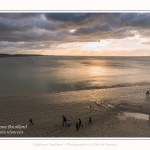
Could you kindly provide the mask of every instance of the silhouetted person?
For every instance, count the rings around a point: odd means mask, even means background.
[[[67,126],[67,118],[66,120],[65,116],[63,116],[63,125],[61,126],[64,126],[64,122]]]
[[[83,128],[82,122],[81,124],[81,119],[79,117],[79,129],[81,125]]]
[[[79,126],[77,121],[76,123],[76,127],[77,131],[79,130]]]
[[[92,124],[92,121],[90,116],[89,119],[89,124]]]
[[[34,125],[31,117],[29,121],[30,122],[29,127],[31,124]]]

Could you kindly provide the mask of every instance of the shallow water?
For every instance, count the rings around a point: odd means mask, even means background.
[[[104,99],[116,99],[114,98],[123,99],[145,99],[145,92],[150,89],[150,68],[149,70],[150,62],[150,57],[84,57],[50,56],[38,56],[36,57],[14,57],[0,58],[0,95],[37,94],[47,93],[68,92],[70,91],[89,90],[92,94],[92,90],[97,89],[101,89],[101,98]],[[99,96],[94,95],[94,98],[97,98],[99,101]]]
[[[124,119],[125,118],[131,117],[132,118],[145,120],[149,121],[150,117],[150,115],[146,114],[138,113],[128,112],[124,112],[121,116],[120,114],[120,118]]]

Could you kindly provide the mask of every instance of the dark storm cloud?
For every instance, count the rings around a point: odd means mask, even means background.
[[[90,13],[48,13],[44,15],[46,16],[45,17],[49,20],[51,20],[61,22],[70,23],[68,22],[72,23],[75,23],[76,24],[80,22],[82,22],[86,19],[90,17],[92,14]]]
[[[133,37],[134,35],[134,33],[130,33],[127,29],[123,28],[115,30],[113,30],[103,31],[105,30],[101,31],[98,32],[97,30],[94,34],[90,33],[92,34],[81,34],[83,35],[77,34],[79,35],[74,34],[74,35],[76,38],[75,41],[77,41],[76,39],[78,39],[78,41],[82,42],[95,42],[105,39],[122,39],[126,37]]]
[[[54,22],[50,22],[45,20],[41,17],[42,18],[33,18],[23,19],[26,17],[22,17],[24,18],[20,20],[12,19],[10,19],[10,15],[8,18],[0,18],[0,33],[6,33],[7,31],[7,34],[17,31],[23,31],[30,30],[35,28],[39,28],[47,30],[56,30],[60,28],[61,28],[62,25],[57,23],[57,24]]]
[[[111,14],[108,13],[104,14],[95,14],[95,16],[93,16],[94,20],[92,21],[96,24],[89,26],[87,26],[87,24],[79,28],[77,28],[75,33],[73,34],[87,34],[100,33],[104,31],[112,31],[112,34],[114,31],[118,31],[116,30],[124,28],[128,30],[128,31],[135,30],[140,30],[138,31],[142,32],[142,30],[150,27],[150,14],[143,14],[133,13],[129,13],[119,14],[121,13]],[[91,24],[92,24],[92,22],[88,22]],[[123,36],[126,37],[126,34]],[[116,34],[115,36],[117,36]],[[100,20],[102,21],[99,21]]]
[[[64,39],[66,35],[62,35],[64,34],[60,32],[56,33],[58,32],[54,33],[49,33],[48,31],[48,33],[44,31],[45,32],[39,32],[39,30],[35,31],[30,30],[26,32],[16,32],[15,34],[7,36],[8,35],[0,35],[0,41],[4,41],[17,42],[24,42],[22,41],[28,42],[43,41],[60,41]]]
[[[146,28],[147,26],[149,29],[150,25],[150,14],[139,14],[135,19],[131,21],[130,25],[136,27]]]
[[[84,28],[83,27],[76,30],[74,34],[92,34],[96,32],[100,32],[99,31],[101,32],[106,31],[110,31],[111,29],[108,24],[105,24],[101,26],[97,25],[92,27]]]
[[[119,27],[130,26],[131,22],[136,19],[139,14],[131,13],[122,13],[124,14],[120,14],[120,15],[116,21],[117,26]]]
[[[27,16],[20,20],[16,19],[12,19],[11,16],[12,15],[11,13],[9,17],[5,17],[9,15],[10,14],[0,14],[5,18],[0,18],[0,41],[8,41],[12,42],[27,41],[34,41],[39,40],[37,41],[48,40],[59,40],[63,32],[61,33],[59,33],[55,30],[60,30],[62,25],[63,24],[47,21],[43,16],[45,15],[40,15],[40,18],[34,18],[30,17],[35,15],[28,15],[28,17],[27,19],[23,19],[27,17]],[[54,32],[49,32],[51,31],[56,31]],[[58,35],[60,36],[57,36]]]
[[[56,23],[51,21],[51,22],[43,20],[37,20],[34,25],[37,29],[38,28],[46,30],[55,31],[60,30],[65,27],[65,25],[60,23]]]
[[[32,23],[30,22],[22,22],[24,23],[14,21],[10,21],[6,20],[8,21],[0,20],[0,34],[11,34],[9,35],[14,34],[11,32],[20,31],[25,31],[29,29],[33,28]]]
[[[121,14],[119,18],[120,19],[120,23],[119,26],[122,27],[128,27],[128,26],[136,28],[137,27],[143,28],[148,27],[150,27],[150,14],[148,13],[149,14],[145,13],[123,13],[125,14]]]

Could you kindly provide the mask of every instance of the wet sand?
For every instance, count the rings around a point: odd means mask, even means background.
[[[1,132],[0,137],[85,137],[83,138],[90,137],[150,137],[150,125],[149,120],[143,119],[138,119],[131,116],[124,116],[124,112],[130,112],[146,114],[150,114],[150,101],[144,101],[140,103],[135,103],[127,101],[112,102],[104,101],[100,101],[94,100],[90,94],[86,96],[80,96],[85,93],[89,91],[77,91],[75,92],[64,93],[54,94],[33,95],[25,96],[8,96],[0,97],[0,129]],[[64,115],[67,119],[71,121],[71,126],[62,126],[62,115]],[[81,120],[84,127],[80,127],[78,131],[76,129],[76,123],[80,117]],[[26,129],[8,129],[8,125],[14,126],[26,126]],[[29,119],[32,118],[34,125],[29,126]],[[89,117],[93,118],[92,119],[92,124],[88,125]],[[17,131],[24,131],[22,132],[15,132]],[[3,128],[5,125],[6,129]],[[98,90],[95,91],[98,92]]]

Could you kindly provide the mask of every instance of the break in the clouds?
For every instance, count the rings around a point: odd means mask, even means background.
[[[150,55],[150,51],[149,47],[150,43],[150,13],[85,13],[73,13],[68,13],[0,13],[0,53],[28,53],[32,54],[39,53],[37,54],[60,55]]]

